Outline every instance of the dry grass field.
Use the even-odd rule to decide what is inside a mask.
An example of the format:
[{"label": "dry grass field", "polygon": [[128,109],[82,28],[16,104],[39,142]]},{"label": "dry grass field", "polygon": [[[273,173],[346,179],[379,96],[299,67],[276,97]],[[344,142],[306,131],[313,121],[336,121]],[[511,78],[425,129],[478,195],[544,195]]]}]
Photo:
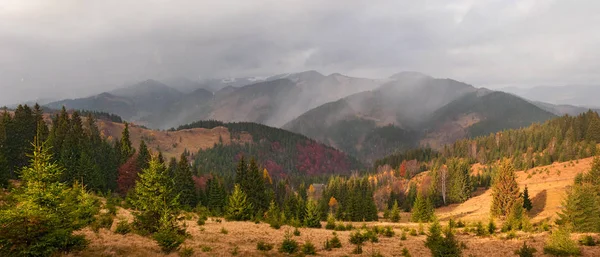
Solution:
[{"label": "dry grass field", "polygon": [[[191,247],[194,251],[194,256],[286,256],[276,251],[282,241],[286,232],[292,232],[293,228],[285,226],[277,230],[264,223],[256,224],[252,222],[229,222],[215,218],[210,218],[203,227],[196,224],[196,216],[185,221],[190,238],[184,243],[184,247]],[[523,188],[527,184],[534,207],[529,215],[533,224],[545,221],[552,225],[560,206],[566,189],[571,185],[576,174],[589,169],[592,158],[557,164],[517,172],[519,185]],[[178,256],[179,253],[163,254],[154,240],[134,234],[121,235],[113,233],[116,223],[110,231],[102,228],[98,234],[87,228],[79,232],[85,235],[91,242],[88,248],[81,252],[72,253],[67,256]],[[463,256],[517,256],[513,253],[525,242],[538,250],[535,256],[543,256],[543,246],[550,232],[516,233],[516,238],[507,239],[507,233],[497,233],[491,236],[478,236],[460,227],[457,231],[457,237],[464,245]],[[379,253],[384,256],[401,256],[402,249],[406,247],[412,256],[432,256],[424,244],[426,235],[411,236],[407,231],[407,240],[401,240],[402,231],[412,229],[418,230],[419,224],[407,222],[410,218],[410,213],[403,213],[399,223],[391,223],[384,221],[363,223],[359,222],[352,223],[356,227],[391,226],[396,234],[392,237],[379,236],[379,243],[366,243],[363,248],[365,252],[361,256],[370,256],[374,253]],[[491,200],[490,189],[479,192],[465,203],[443,207],[435,211],[444,226],[451,219],[464,221],[469,231],[478,221],[488,223]],[[318,256],[352,256],[353,245],[349,243],[350,230],[336,232],[344,247],[330,251],[324,250],[324,242],[332,237],[332,230],[300,228],[301,235],[292,237],[301,244],[309,240],[316,246]],[[592,247],[582,246],[582,256],[600,256],[600,247]],[[257,251],[256,244],[260,241],[274,244],[274,249],[267,252]],[[127,211],[120,208],[117,218],[131,221],[133,216]],[[575,241],[583,235],[571,234]],[[427,230],[428,224],[422,226]],[[598,240],[598,235],[592,235]]]}]

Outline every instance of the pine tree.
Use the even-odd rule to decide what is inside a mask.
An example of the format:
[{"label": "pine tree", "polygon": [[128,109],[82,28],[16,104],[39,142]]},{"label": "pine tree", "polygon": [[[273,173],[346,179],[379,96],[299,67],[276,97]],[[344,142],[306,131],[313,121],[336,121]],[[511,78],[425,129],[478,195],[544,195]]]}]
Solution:
[{"label": "pine tree", "polygon": [[132,204],[135,208],[134,215],[135,219],[133,224],[140,230],[150,233],[155,233],[164,230],[177,228],[176,219],[179,213],[178,196],[173,193],[174,189],[170,178],[166,174],[164,165],[160,163],[157,159],[152,159],[149,164],[148,168],[143,170],[138,174],[139,178],[136,182],[134,190],[135,193],[131,200]]},{"label": "pine tree", "polygon": [[448,168],[449,188],[448,197],[450,202],[457,203],[463,202],[467,200],[470,196],[471,192],[470,169],[470,164],[465,160],[454,159],[449,161]]},{"label": "pine tree", "polygon": [[247,196],[241,189],[241,187],[237,184],[235,184],[234,189],[228,200],[228,203],[226,207],[225,217],[227,220],[240,221],[245,221],[250,219],[252,214],[252,204],[248,201]]},{"label": "pine tree", "polygon": [[524,208],[528,211],[530,211],[533,207],[532,203],[529,197],[528,188],[529,187],[525,186],[523,194],[523,208]]},{"label": "pine tree", "polygon": [[596,115],[592,115],[588,125],[588,127],[586,131],[586,139],[591,142],[600,143],[600,119],[597,114]]},{"label": "pine tree", "polygon": [[516,181],[515,173],[514,168],[510,160],[506,159],[501,163],[501,166],[495,178],[494,183],[492,190],[492,200],[491,213],[494,215],[507,216],[512,208],[512,205],[516,202],[519,197],[519,187]]},{"label": "pine tree", "polygon": [[208,180],[207,185],[208,191],[207,195],[208,200],[207,201],[207,206],[212,213],[221,214],[226,203],[226,194],[225,190],[222,185],[221,181],[217,178],[213,176],[212,178]]},{"label": "pine tree", "polygon": [[51,156],[46,149],[36,140],[29,166],[23,169],[21,173],[21,186],[11,193],[13,201],[7,202],[0,212],[0,255],[13,256],[50,256],[60,251],[67,251],[72,248],[77,248],[85,245],[85,240],[83,236],[73,235],[74,231],[81,229],[92,222],[94,215],[98,213],[98,201],[86,192],[81,185],[75,184],[72,188],[59,181],[64,169],[51,160]]},{"label": "pine tree", "polygon": [[191,169],[184,154],[182,154],[176,168],[174,178],[175,189],[174,192],[179,195],[179,202],[182,206],[186,206],[191,209],[197,205],[196,191],[193,180]]},{"label": "pine tree", "polygon": [[321,228],[320,217],[320,212],[315,201],[309,199],[306,205],[306,217],[304,220],[306,226],[310,228]]}]

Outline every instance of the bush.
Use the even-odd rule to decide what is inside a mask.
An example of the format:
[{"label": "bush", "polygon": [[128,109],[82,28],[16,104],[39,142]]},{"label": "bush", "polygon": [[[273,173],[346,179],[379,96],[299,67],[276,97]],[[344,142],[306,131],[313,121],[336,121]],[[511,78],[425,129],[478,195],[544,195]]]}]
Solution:
[{"label": "bush", "polygon": [[339,238],[335,232],[333,233],[333,237],[330,241],[331,247],[334,248],[341,248],[342,246],[342,244]]},{"label": "bush", "polygon": [[534,255],[537,251],[534,247],[529,247],[524,241],[523,244],[519,249],[515,251],[515,254],[519,255],[521,257],[533,257]]},{"label": "bush", "polygon": [[205,225],[206,220],[208,220],[208,218],[204,212],[203,212],[200,214],[199,215],[197,223],[200,227],[201,226]]},{"label": "bush", "polygon": [[400,240],[407,240],[407,236],[406,231],[403,230],[401,236]]},{"label": "bush", "polygon": [[233,256],[237,256],[239,252],[239,248],[240,247],[236,246],[231,250],[230,254]]},{"label": "bush", "polygon": [[228,234],[228,230],[223,227],[222,227],[220,232],[223,234]]},{"label": "bush", "polygon": [[209,246],[202,246],[201,248],[202,252],[208,252],[212,251],[212,248]]},{"label": "bush", "polygon": [[414,228],[412,229],[411,229],[409,234],[412,236],[417,236],[418,235],[416,230]]},{"label": "bush", "polygon": [[335,228],[333,229],[336,231],[345,231],[347,230],[346,226],[345,226],[342,224],[338,224],[340,223],[336,224]]},{"label": "bush", "polygon": [[194,252],[194,249],[190,247],[184,247],[182,248],[181,248],[178,254],[181,257],[189,257],[193,256]]},{"label": "bush", "polygon": [[327,222],[325,228],[325,229],[332,230],[336,228],[336,221],[334,215],[330,213],[327,218]]},{"label": "bush", "polygon": [[461,220],[460,220],[456,223],[456,227],[459,228],[463,228],[467,225]]},{"label": "bush", "polygon": [[91,224],[91,227],[94,232],[99,232],[100,228],[109,229],[111,228],[113,223],[114,217],[112,214],[108,213],[99,214],[95,221]]},{"label": "bush", "polygon": [[292,254],[297,252],[299,250],[299,246],[297,242],[296,241],[292,239],[290,234],[286,232],[284,239],[280,246],[279,251],[279,252],[284,253]]},{"label": "bush", "polygon": [[580,255],[581,253],[580,249],[574,241],[570,239],[570,232],[566,229],[562,228],[555,231],[551,234],[544,247],[544,253],[557,256],[563,256]]},{"label": "bush", "polygon": [[401,255],[404,257],[412,257],[410,253],[406,247],[404,247],[401,252]]},{"label": "bush", "polygon": [[386,226],[384,232],[383,230],[383,235],[387,237],[392,237],[396,234],[395,233],[392,228],[391,226]]},{"label": "bush", "polygon": [[308,255],[316,255],[316,249],[314,245],[313,245],[311,241],[306,241],[302,246],[302,253]]},{"label": "bush", "polygon": [[257,241],[257,250],[262,251],[269,251],[273,249],[275,245],[267,243],[263,241],[259,241],[258,243]]},{"label": "bush", "polygon": [[421,223],[419,223],[418,229],[419,235],[425,235],[424,225]]},{"label": "bush", "polygon": [[115,233],[123,235],[130,233],[132,229],[130,224],[126,221],[124,220],[117,222],[117,225],[115,229]]},{"label": "bush", "polygon": [[373,251],[370,256],[373,257],[383,257],[383,255],[378,251]]},{"label": "bush", "polygon": [[185,236],[178,233],[178,231],[174,229],[161,229],[153,235],[154,241],[155,239],[163,252],[168,253],[178,249],[181,244],[185,241]]},{"label": "bush", "polygon": [[490,219],[490,220],[487,227],[488,232],[490,235],[494,234],[497,228],[495,224],[493,219]]},{"label": "bush", "polygon": [[452,229],[448,228],[444,231],[442,237],[442,230],[439,223],[436,219],[431,226],[425,244],[427,248],[429,248],[433,257],[452,256],[461,256],[462,249],[459,247],[460,243],[456,239],[452,231]]},{"label": "bush", "polygon": [[293,232],[293,235],[296,236],[300,236],[301,234],[301,233],[298,228],[295,228]]},{"label": "bush", "polygon": [[480,221],[476,223],[476,235],[479,236],[485,236],[487,233],[487,231],[485,230],[481,221]]},{"label": "bush", "polygon": [[579,240],[579,241],[581,245],[588,246],[596,246],[596,242],[592,236],[588,235],[584,236]]}]

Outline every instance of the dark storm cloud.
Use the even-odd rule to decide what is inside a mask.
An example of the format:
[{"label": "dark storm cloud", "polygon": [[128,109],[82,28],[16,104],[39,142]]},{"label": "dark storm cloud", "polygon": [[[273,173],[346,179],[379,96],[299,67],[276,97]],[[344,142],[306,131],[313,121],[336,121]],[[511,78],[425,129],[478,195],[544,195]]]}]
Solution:
[{"label": "dark storm cloud", "polygon": [[45,97],[59,98],[81,96],[108,90],[129,82],[151,78],[159,79],[173,77],[207,78],[229,76],[264,75],[313,69],[327,73],[338,72],[356,76],[383,77],[399,71],[414,70],[440,77],[450,77],[481,86],[598,83],[600,79],[597,69],[600,65],[600,34],[597,29],[600,19],[596,12],[600,7],[599,1],[533,1],[480,0],[448,1],[355,1],[341,0],[319,1],[306,0],[174,1],[155,0],[145,1],[120,0],[87,1],[69,0],[0,0],[0,104]]}]

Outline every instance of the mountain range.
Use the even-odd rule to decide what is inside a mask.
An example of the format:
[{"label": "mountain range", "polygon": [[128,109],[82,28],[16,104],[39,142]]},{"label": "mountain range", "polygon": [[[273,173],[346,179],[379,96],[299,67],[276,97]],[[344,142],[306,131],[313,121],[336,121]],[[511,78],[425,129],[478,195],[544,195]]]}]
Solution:
[{"label": "mountain range", "polygon": [[369,162],[393,152],[419,146],[437,148],[461,138],[483,135],[505,129],[524,127],[536,122],[541,122],[563,114],[573,115],[584,112],[587,108],[568,105],[559,105],[523,98],[515,94],[475,87],[457,80],[436,78],[416,72],[401,72],[387,78],[373,79],[350,77],[338,73],[324,75],[316,71],[305,71],[271,76],[198,81],[186,79],[171,79],[164,82],[149,80],[126,87],[85,98],[61,100],[47,104],[48,108],[59,108],[95,110],[117,114],[129,121],[155,129],[168,129],[199,120],[217,120],[227,122],[253,122],[281,128],[304,135],[322,142]]}]

